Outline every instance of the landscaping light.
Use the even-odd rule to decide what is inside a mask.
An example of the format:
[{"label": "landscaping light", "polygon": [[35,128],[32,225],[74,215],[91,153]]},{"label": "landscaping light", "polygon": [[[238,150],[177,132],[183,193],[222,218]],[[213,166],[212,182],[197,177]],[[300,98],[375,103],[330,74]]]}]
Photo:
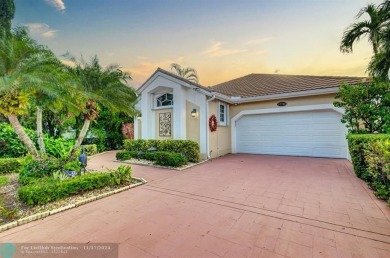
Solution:
[{"label": "landscaping light", "polygon": [[196,118],[198,113],[197,114],[197,110],[194,108],[191,112],[191,116],[194,118]]}]

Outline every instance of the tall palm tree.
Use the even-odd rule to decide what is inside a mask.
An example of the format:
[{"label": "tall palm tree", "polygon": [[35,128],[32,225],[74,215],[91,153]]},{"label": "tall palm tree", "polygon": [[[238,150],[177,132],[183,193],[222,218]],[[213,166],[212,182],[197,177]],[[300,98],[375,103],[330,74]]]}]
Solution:
[{"label": "tall palm tree", "polygon": [[102,104],[114,112],[118,112],[121,111],[130,114],[135,112],[133,103],[136,101],[136,95],[134,90],[125,84],[131,77],[129,73],[122,71],[118,65],[110,65],[104,68],[100,65],[98,57],[94,56],[90,62],[85,62],[82,57],[80,61],[67,53],[65,56],[74,63],[74,66],[69,66],[68,68],[74,75],[78,77],[84,91],[85,101],[85,106],[82,112],[84,119],[84,123],[73,148],[69,155],[68,160],[72,158],[83,141],[88,131],[91,121],[96,120],[99,114],[98,102]]},{"label": "tall palm tree", "polygon": [[381,80],[389,81],[390,57],[390,0],[386,0],[378,7],[384,15],[384,26],[379,43],[380,43],[380,47],[378,53],[372,57],[367,69],[368,73],[372,76]]},{"label": "tall palm tree", "polygon": [[182,67],[181,65],[174,63],[172,63],[171,66],[171,70],[175,72],[177,75],[186,79],[193,82],[198,83],[199,79],[197,73],[197,72],[194,68],[188,67]]},{"label": "tall palm tree", "polygon": [[38,152],[34,144],[24,130],[19,121],[17,116],[26,112],[28,105],[28,99],[29,93],[34,89],[40,88],[44,89],[44,85],[53,78],[52,73],[48,73],[44,68],[50,65],[53,61],[54,55],[45,47],[37,44],[29,35],[25,28],[20,27],[13,30],[12,34],[6,37],[3,35],[0,39],[0,107],[0,113],[7,117],[19,138],[24,144],[31,155],[35,158],[39,158]]},{"label": "tall palm tree", "polygon": [[375,56],[378,54],[380,43],[381,36],[384,28],[388,13],[384,8],[378,7],[373,4],[369,4],[360,10],[355,19],[361,18],[364,14],[368,14],[369,18],[368,20],[359,21],[350,25],[344,33],[341,42],[340,47],[340,51],[344,53],[351,53],[353,50],[353,44],[361,39],[361,37],[368,36],[368,41],[372,44],[372,48]]}]

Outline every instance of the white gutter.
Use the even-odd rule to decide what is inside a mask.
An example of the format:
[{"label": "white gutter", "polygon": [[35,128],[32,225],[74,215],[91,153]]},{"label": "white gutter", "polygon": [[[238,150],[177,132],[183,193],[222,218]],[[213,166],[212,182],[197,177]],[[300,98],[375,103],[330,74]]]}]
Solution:
[{"label": "white gutter", "polygon": [[[210,139],[209,132],[208,123],[206,122],[206,147],[207,159],[211,159],[210,148],[209,143],[210,145],[210,142],[209,137]],[[206,116],[207,120],[205,120],[208,121],[208,112],[209,102],[213,101],[216,97],[215,95],[212,95],[211,98],[206,101]]]}]

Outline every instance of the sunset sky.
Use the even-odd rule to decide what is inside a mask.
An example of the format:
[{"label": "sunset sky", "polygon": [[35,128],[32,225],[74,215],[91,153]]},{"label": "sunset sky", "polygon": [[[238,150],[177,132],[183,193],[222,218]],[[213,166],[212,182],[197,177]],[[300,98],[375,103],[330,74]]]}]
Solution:
[{"label": "sunset sky", "polygon": [[339,44],[343,31],[352,23],[359,10],[368,3],[379,3],[383,1],[344,0],[160,0],[15,0],[16,13],[13,25],[21,24],[29,27],[32,35],[39,43],[47,45],[59,56],[68,51],[77,56],[82,55],[87,59],[97,53],[103,65],[116,63],[132,73],[133,80],[130,84],[136,88],[159,67],[169,70],[170,64],[174,62],[195,68],[198,72],[201,84],[207,86],[212,85],[252,73],[264,73],[361,76],[365,74],[366,66],[372,53],[366,38],[356,44],[352,54],[342,54],[339,50]]}]

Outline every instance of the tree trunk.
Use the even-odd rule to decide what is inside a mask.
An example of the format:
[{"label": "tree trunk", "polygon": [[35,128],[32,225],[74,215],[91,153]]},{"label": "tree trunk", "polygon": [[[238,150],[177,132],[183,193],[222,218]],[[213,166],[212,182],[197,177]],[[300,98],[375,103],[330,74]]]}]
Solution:
[{"label": "tree trunk", "polygon": [[41,106],[37,106],[37,122],[36,120],[37,126],[37,130],[38,144],[40,151],[41,158],[46,156],[45,146],[42,129],[42,108]]},{"label": "tree trunk", "polygon": [[67,159],[68,161],[71,160],[74,155],[78,149],[81,145],[88,131],[90,124],[91,120],[85,118],[83,126],[81,130],[73,148]]},{"label": "tree trunk", "polygon": [[18,119],[16,115],[8,115],[7,117],[15,132],[18,136],[34,159],[39,159],[38,151],[37,150],[34,144],[24,130]]},{"label": "tree trunk", "polygon": [[378,44],[376,40],[374,39],[372,39],[372,43],[374,55],[376,58],[378,54]]}]

